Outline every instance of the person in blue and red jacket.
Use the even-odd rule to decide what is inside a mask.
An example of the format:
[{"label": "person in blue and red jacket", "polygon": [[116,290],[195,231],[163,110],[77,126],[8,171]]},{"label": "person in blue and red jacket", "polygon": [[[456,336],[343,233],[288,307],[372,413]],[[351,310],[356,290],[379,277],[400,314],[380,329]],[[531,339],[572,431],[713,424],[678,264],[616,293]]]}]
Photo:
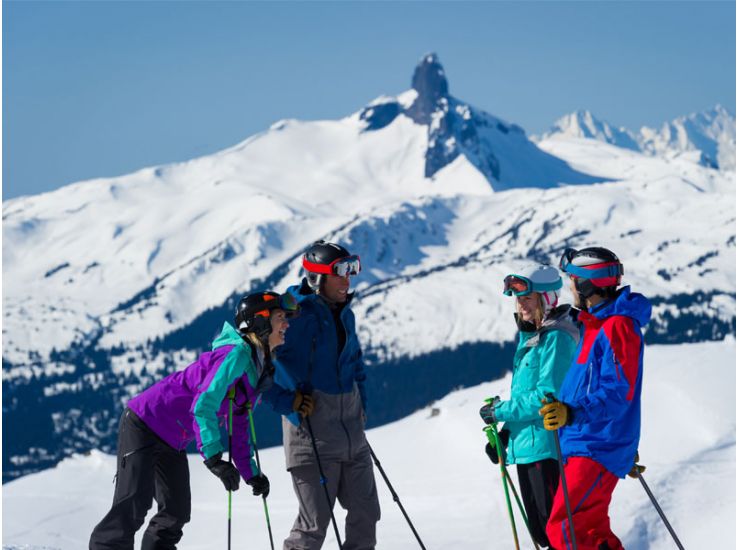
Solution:
[{"label": "person in blue and red jacket", "polygon": [[[640,435],[640,405],[644,344],[641,330],[651,317],[651,303],[642,295],[631,291],[629,285],[618,289],[623,273],[622,263],[614,253],[604,248],[592,247],[579,250],[567,249],[561,258],[560,269],[569,275],[576,306],[583,310],[579,315],[581,337],[571,366],[560,389],[557,402],[545,403],[540,410],[546,430],[559,430],[562,456],[572,515],[574,533],[578,550],[621,550],[623,545],[611,529],[608,511],[613,491],[619,478],[623,478],[634,469]],[[546,531],[553,548],[567,550],[573,547],[562,486],[559,485]]]}]

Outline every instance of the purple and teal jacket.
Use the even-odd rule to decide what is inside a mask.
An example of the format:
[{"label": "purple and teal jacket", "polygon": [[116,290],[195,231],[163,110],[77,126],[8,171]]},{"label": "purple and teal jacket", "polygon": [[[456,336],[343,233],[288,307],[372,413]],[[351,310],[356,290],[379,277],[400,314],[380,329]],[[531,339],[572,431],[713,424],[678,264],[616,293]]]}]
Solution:
[{"label": "purple and teal jacket", "polygon": [[233,395],[233,428],[232,449],[234,462],[242,477],[246,480],[259,473],[252,456],[249,426],[248,405],[255,407],[262,392],[269,390],[267,399],[279,414],[290,412],[294,393],[273,384],[271,373],[265,373],[259,360],[235,328],[226,322],[220,334],[213,343],[212,351],[201,354],[196,361],[184,369],[168,376],[130,400],[128,406],[152,431],[173,448],[183,450],[195,439],[199,453],[206,459],[224,451],[220,431],[221,426],[227,429],[229,402],[229,395]]}]

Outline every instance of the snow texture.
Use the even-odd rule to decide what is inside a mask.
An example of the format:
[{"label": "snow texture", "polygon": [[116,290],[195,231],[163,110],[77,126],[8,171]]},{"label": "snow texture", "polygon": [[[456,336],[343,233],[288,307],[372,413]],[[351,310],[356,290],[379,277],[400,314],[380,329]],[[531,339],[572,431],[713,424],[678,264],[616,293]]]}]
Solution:
[{"label": "snow texture", "polygon": [[[643,475],[686,548],[735,548],[735,383],[736,340],[729,338],[721,342],[646,347],[645,355],[640,456],[647,469]],[[368,431],[368,437],[402,502],[428,548],[454,550],[462,548],[514,548],[499,473],[483,452],[485,441],[478,412],[484,398],[496,395],[509,396],[510,376],[456,392],[402,420]],[[87,456],[76,455],[53,468],[3,485],[3,548],[77,550],[85,547],[91,530],[111,505],[115,457],[94,451]],[[639,483],[627,477],[616,486],[611,509],[612,527],[629,550],[668,550],[675,546]],[[202,466],[200,456],[189,456],[194,510],[179,549],[200,550],[226,547],[226,495],[220,482]],[[286,536],[298,509],[280,447],[261,451],[263,468],[273,483],[268,506],[277,545]],[[250,540],[255,548],[269,545],[261,503],[243,488],[234,495],[234,541]],[[417,544],[377,471],[382,517],[378,527],[378,547],[388,550],[413,548]],[[323,547],[336,547],[331,529]],[[346,513],[337,505],[336,515],[341,527]],[[530,547],[530,539],[521,531],[521,546]],[[517,480],[514,467],[510,474]]]}]

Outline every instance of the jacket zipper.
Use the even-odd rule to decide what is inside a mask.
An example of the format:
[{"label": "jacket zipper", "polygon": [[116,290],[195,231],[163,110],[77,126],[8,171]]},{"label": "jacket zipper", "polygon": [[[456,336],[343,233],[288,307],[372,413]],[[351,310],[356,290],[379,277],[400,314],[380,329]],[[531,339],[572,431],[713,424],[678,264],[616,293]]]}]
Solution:
[{"label": "jacket zipper", "polygon": [[337,359],[336,366],[337,384],[340,392],[339,411],[339,419],[342,427],[346,435],[348,443],[348,457],[351,458],[352,454],[351,450],[352,446],[350,435],[348,430],[344,422],[343,412],[344,389],[342,386],[340,373],[341,363],[341,358],[343,354],[348,346],[349,335],[342,318],[343,311],[342,310],[338,317],[338,321],[342,324],[344,332],[346,335],[346,342]]}]

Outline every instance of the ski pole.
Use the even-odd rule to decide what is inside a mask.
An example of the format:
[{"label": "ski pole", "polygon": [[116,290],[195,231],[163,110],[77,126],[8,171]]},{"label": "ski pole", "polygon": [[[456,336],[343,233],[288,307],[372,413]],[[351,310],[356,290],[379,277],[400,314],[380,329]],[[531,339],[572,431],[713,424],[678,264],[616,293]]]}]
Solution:
[{"label": "ski pole", "polygon": [[[258,469],[260,474],[262,473],[260,462],[253,417],[252,406],[250,401],[248,401],[247,405],[251,435],[251,439],[253,444]],[[271,550],[274,550],[274,544],[267,502],[267,497],[262,494],[262,498],[269,537]]]},{"label": "ski pole", "polygon": [[[512,506],[509,495],[509,491],[507,481],[505,474],[504,462],[502,459],[501,446],[499,443],[499,436],[495,424],[492,424],[485,427],[484,430],[490,443],[496,447],[498,454],[503,485],[509,517],[511,524],[516,550],[520,550],[518,536],[513,513]],[[491,400],[486,401],[491,402]]]},{"label": "ski pole", "polygon": [[[507,479],[514,496],[520,512],[522,516],[527,529],[531,537],[534,546],[536,550],[540,550],[532,534],[527,515],[514,483],[507,469],[506,463],[504,466],[504,474]],[[491,429],[487,431],[487,436],[490,444],[495,446],[496,449],[501,449],[501,444],[498,446],[496,441],[493,440],[494,435]],[[498,440],[499,438],[499,430],[498,433]]]},{"label": "ski pole", "polygon": [[651,501],[669,532],[680,550],[684,550],[684,548],[661,508],[642,475],[640,471],[636,470],[638,478]]},{"label": "ski pole", "polygon": [[419,544],[422,550],[426,550],[426,549],[421,539],[409,517],[392,485],[391,484],[386,474],[372,448],[367,441],[371,456],[375,464],[387,485],[392,495],[393,499],[398,505],[407,522]]},{"label": "ski pole", "polygon": [[[569,530],[572,541],[573,550],[577,550],[574,525],[566,480],[558,430],[553,430],[558,462],[563,493],[569,525]],[[546,397],[553,402],[557,401],[555,397],[552,393],[547,393]]]},{"label": "ski pole", "polygon": [[504,472],[507,478],[509,484],[514,496],[519,509],[532,540],[534,546],[536,550],[540,550],[539,546],[533,537],[530,527],[527,515],[525,511],[522,503],[515,486],[506,466]]},{"label": "ski pole", "polygon": [[[228,436],[229,458],[229,463],[233,464],[232,447],[232,440],[233,400],[232,396],[229,400],[228,423]],[[231,522],[232,514],[232,492],[229,488],[228,495],[228,515],[227,538],[227,546],[228,550],[231,550],[231,528],[232,520]]]},{"label": "ski pole", "polygon": [[304,417],[307,424],[309,433],[319,472],[320,478],[320,482],[323,487],[331,517],[331,519],[338,544],[339,550],[343,550],[343,548],[334,514],[330,496],[327,488],[325,476],[322,467],[316,442],[312,428],[309,416]]}]

